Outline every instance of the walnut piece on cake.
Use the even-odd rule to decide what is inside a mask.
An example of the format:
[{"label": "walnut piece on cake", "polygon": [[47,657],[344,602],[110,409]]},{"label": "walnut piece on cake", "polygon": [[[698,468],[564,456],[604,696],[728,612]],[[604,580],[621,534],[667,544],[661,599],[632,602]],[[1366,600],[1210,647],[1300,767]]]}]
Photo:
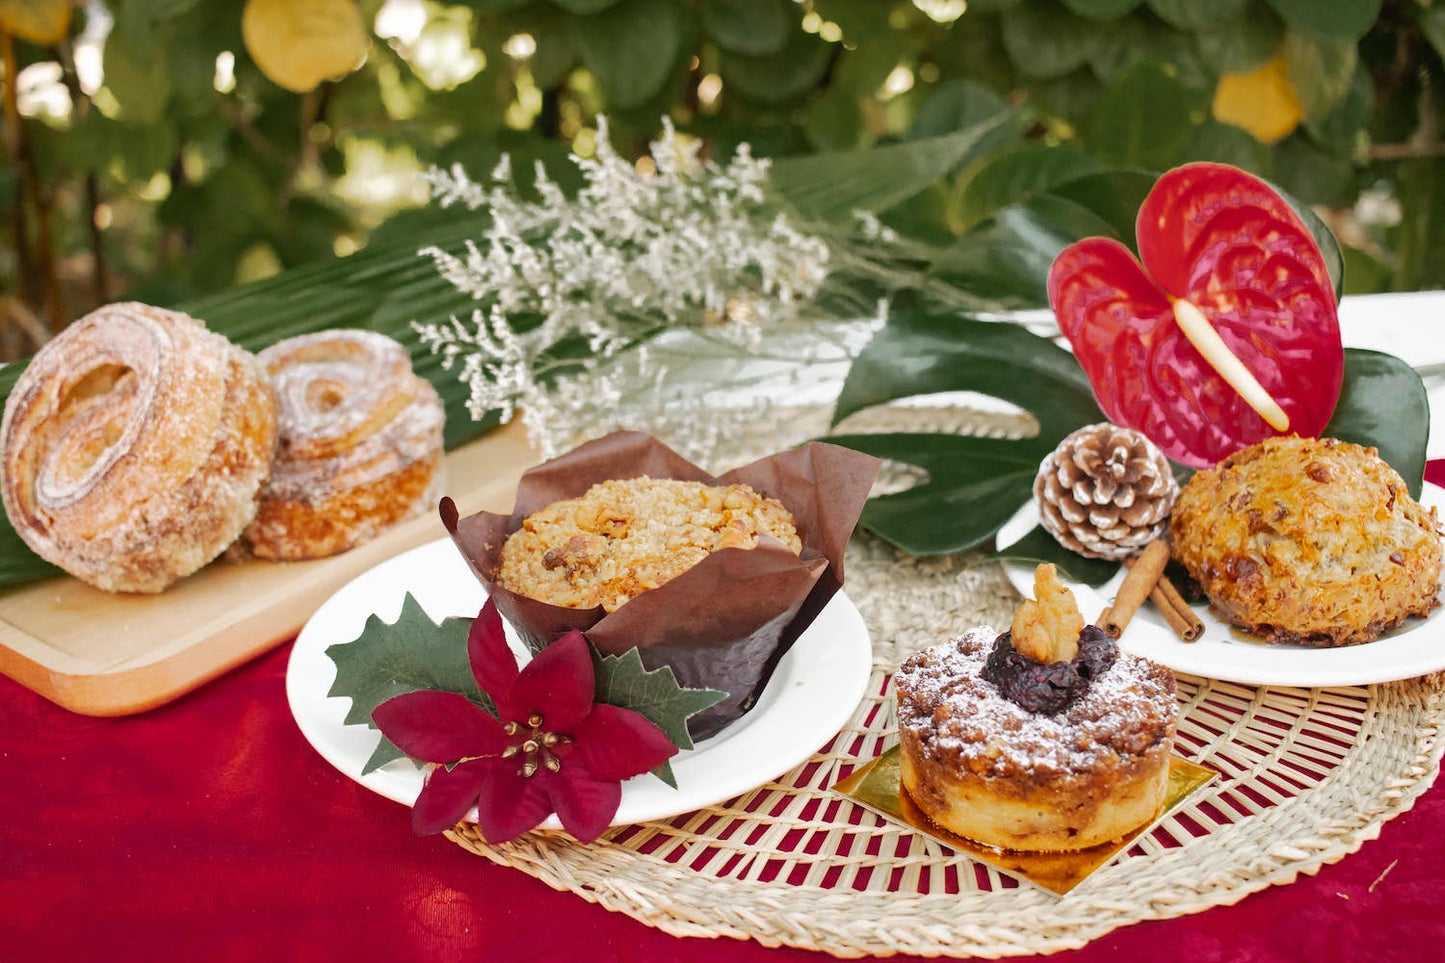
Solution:
[{"label": "walnut piece on cake", "polygon": [[1015,650],[1039,663],[1064,662],[1072,660],[1078,652],[1078,641],[1085,624],[1072,593],[1058,578],[1054,564],[1044,563],[1037,566],[1035,574],[1035,599],[1023,601],[1014,614],[1011,627],[1012,644]]},{"label": "walnut piece on cake", "polygon": [[513,592],[554,605],[575,608],[602,607],[611,612],[636,595],[663,585],[718,550],[755,548],[761,536],[769,536],[797,555],[803,547],[792,515],[781,503],[742,484],[710,486],[697,482],[641,477],[600,482],[577,498],[556,502],[528,516],[503,546],[498,582]]}]

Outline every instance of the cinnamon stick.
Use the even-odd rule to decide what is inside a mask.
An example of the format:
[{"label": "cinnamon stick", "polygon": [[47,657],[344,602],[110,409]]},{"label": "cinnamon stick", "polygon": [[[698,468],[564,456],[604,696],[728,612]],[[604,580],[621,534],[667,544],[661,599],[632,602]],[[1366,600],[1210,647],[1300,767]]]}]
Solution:
[{"label": "cinnamon stick", "polygon": [[1151,595],[1168,562],[1170,554],[1168,546],[1163,540],[1155,540],[1149,544],[1134,561],[1125,563],[1129,570],[1112,605],[1101,616],[1100,625],[1111,637],[1118,639],[1146,599]]},{"label": "cinnamon stick", "polygon": [[[1171,629],[1182,642],[1195,642],[1203,634],[1203,624],[1162,569],[1148,596]],[[1117,600],[1114,607],[1105,609],[1098,622],[1113,638],[1118,638],[1137,608],[1128,612],[1129,617],[1119,621],[1113,613],[1120,606]],[[1123,564],[1130,570],[1130,575],[1126,577],[1126,585],[1137,569],[1137,562],[1133,559],[1126,559]],[[1120,598],[1125,594],[1121,585]]]},{"label": "cinnamon stick", "polygon": [[1180,639],[1185,642],[1195,642],[1203,633],[1203,623],[1184,599],[1167,575],[1161,575],[1150,598]]}]

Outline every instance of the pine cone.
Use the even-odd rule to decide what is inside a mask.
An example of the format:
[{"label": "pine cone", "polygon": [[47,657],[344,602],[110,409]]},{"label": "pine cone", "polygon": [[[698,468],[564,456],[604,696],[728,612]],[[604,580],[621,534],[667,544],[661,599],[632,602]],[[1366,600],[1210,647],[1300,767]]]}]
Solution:
[{"label": "pine cone", "polygon": [[1079,429],[1065,438],[1041,464],[1034,487],[1043,526],[1065,547],[1087,557],[1120,560],[1134,554],[1164,533],[1178,490],[1168,461],[1158,448],[1139,432],[1102,422]]}]

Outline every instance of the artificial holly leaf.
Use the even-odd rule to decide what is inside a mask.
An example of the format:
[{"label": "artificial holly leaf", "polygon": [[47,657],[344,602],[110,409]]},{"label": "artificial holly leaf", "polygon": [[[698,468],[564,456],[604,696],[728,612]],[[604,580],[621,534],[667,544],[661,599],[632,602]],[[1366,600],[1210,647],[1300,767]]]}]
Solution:
[{"label": "artificial holly leaf", "polygon": [[1085,557],[1065,549],[1051,534],[1036,524],[1030,531],[1016,541],[995,551],[989,558],[1007,562],[1027,563],[1033,565],[1040,563],[1052,563],[1070,580],[1097,587],[1106,583],[1119,571],[1119,563]]},{"label": "artificial holly leaf", "polygon": [[[600,655],[594,647],[595,701],[625,708],[638,713],[658,727],[681,749],[692,749],[693,744],[687,725],[687,719],[725,699],[729,693],[712,689],[690,689],[679,686],[670,666],[662,666],[654,670],[646,670],[636,647],[618,655]],[[678,787],[669,762],[665,762],[651,772],[671,787]]]},{"label": "artificial holly leaf", "polygon": [[1344,382],[1339,402],[1324,435],[1376,448],[1382,459],[1401,475],[1412,497],[1418,499],[1421,493],[1430,425],[1429,396],[1418,374],[1400,358],[1379,352],[1357,349],[1345,349]]},{"label": "artificial holly leaf", "polygon": [[1018,326],[914,311],[897,312],[857,357],[846,379],[834,413],[834,423],[860,409],[910,396],[947,392],[977,392],[1015,404],[1030,412],[1040,425],[1036,437],[1015,440],[936,434],[892,433],[830,436],[828,441],[922,468],[929,473],[927,481],[906,491],[874,498],[865,508],[859,525],[914,555],[931,555],[965,550],[986,540],[1029,498],[1039,462],[1068,432],[1103,419],[1081,368],[1065,349]]},{"label": "artificial holly leaf", "polygon": [[1286,431],[1315,438],[1324,430],[1338,398],[1344,367],[1332,280],[1314,235],[1285,199],[1259,179],[1223,164],[1189,164],[1164,174],[1139,209],[1136,232],[1142,265],[1126,247],[1108,238],[1087,238],[1062,252],[1049,272],[1049,300],[1110,421],[1144,432],[1172,459],[1198,467],[1211,465],[1240,448]]},{"label": "artificial holly leaf", "polygon": [[[377,706],[396,695],[426,689],[460,693],[490,711],[495,711],[490,700],[478,689],[468,661],[466,640],[472,619],[450,617],[437,624],[429,618],[409,592],[395,623],[386,623],[376,615],[369,615],[359,636],[351,642],[332,645],[325,652],[337,666],[337,676],[327,695],[334,697],[349,697],[353,701],[344,721],[348,724],[364,724],[375,728],[370,717]],[[404,755],[384,737],[363,769],[363,774]]]}]

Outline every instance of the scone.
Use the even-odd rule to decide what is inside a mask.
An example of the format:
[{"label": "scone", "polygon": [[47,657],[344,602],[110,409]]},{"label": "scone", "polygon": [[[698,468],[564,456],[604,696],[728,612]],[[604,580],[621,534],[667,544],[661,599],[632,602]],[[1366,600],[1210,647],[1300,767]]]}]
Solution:
[{"label": "scone", "polygon": [[1016,851],[1064,851],[1085,849],[1117,839],[1154,819],[1165,797],[1178,712],[1174,677],[1167,669],[1118,651],[1112,639],[1095,626],[1084,627],[1068,591],[1056,582],[1051,566],[1039,566],[1038,603],[1026,602],[1015,617],[1013,630],[999,635],[986,626],[911,656],[895,675],[903,787],[928,818],[948,831],[989,846]]},{"label": "scone", "polygon": [[793,517],[781,503],[742,484],[711,486],[692,481],[638,477],[597,483],[579,497],[556,502],[528,516],[503,546],[498,582],[510,591],[554,605],[578,609],[600,606],[610,613],[637,595],[665,584],[714,552],[729,548],[752,549],[761,535],[771,537],[796,554],[803,548]]},{"label": "scone", "polygon": [[272,560],[301,560],[328,556],[350,549],[398,523],[432,508],[438,501],[442,479],[444,408],[432,384],[413,373],[405,347],[387,336],[366,330],[330,330],[283,340],[258,355],[276,392],[279,406],[279,445],[271,475],[262,491],[256,518],[245,530],[245,540],[254,555]]},{"label": "scone", "polygon": [[254,357],[188,315],[135,302],[106,305],[77,321],[43,347],[21,375],[7,401],[0,429],[4,507],[15,530],[37,554],[91,585],[108,591],[155,593],[199,569],[220,554],[255,516],[257,494],[267,476],[277,437],[276,401]]},{"label": "scone", "polygon": [[1170,526],[1173,555],[1185,566],[1223,617],[1270,642],[1339,647],[1371,641],[1411,616],[1424,617],[1438,602],[1442,554],[1436,514],[1411,498],[1401,477],[1372,449],[1336,440],[1279,437],[1251,446],[1194,475],[1177,500]]}]

